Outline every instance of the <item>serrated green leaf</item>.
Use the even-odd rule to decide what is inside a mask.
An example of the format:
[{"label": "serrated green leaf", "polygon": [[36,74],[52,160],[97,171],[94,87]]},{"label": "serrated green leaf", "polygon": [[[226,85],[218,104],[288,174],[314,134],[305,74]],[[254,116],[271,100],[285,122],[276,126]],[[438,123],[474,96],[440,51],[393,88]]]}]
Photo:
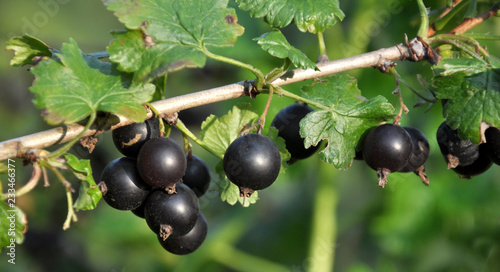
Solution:
[{"label": "serrated green leaf", "polygon": [[114,34],[117,39],[108,48],[111,60],[120,64],[119,68],[128,72],[137,71],[136,78],[141,79],[146,79],[158,76],[167,71],[174,71],[187,67],[200,67],[204,65],[206,60],[204,53],[207,47],[215,47],[232,46],[238,36],[242,35],[244,28],[237,23],[236,10],[227,8],[228,0],[201,0],[197,1],[191,0],[139,0],[135,1],[119,0],[102,0],[108,9],[114,12],[117,17],[130,30],[128,33],[118,32]]},{"label": "serrated green leaf", "polygon": [[89,160],[80,160],[75,156],[71,154],[67,153],[65,156],[66,161],[66,165],[71,169],[77,178],[81,180],[81,183],[79,191],[79,195],[75,202],[73,206],[77,210],[90,210],[95,209],[98,203],[102,197],[102,194],[94,180],[92,174],[92,169]]},{"label": "serrated green leaf", "polygon": [[485,63],[477,59],[461,58],[449,58],[441,61],[434,69],[439,75],[443,76],[447,76],[451,75],[455,73],[462,73],[466,75],[470,75],[480,73],[485,71],[489,68]]},{"label": "serrated green leaf", "polygon": [[211,115],[202,123],[201,128],[200,138],[205,144],[222,157],[224,154],[227,148],[240,134],[243,129],[255,123],[259,116],[253,111],[251,104],[247,103],[243,103],[235,106],[225,115],[219,118],[213,115]]},{"label": "serrated green leaf", "polygon": [[142,105],[150,100],[154,92],[154,85],[132,82],[124,76],[109,63],[104,63],[93,57],[83,54],[78,47],[75,41],[71,39],[69,43],[63,44],[60,54],[55,54],[60,60],[48,59],[41,62],[31,70],[36,77],[34,84],[29,90],[36,95],[33,102],[39,108],[44,110],[46,120],[52,124],[63,123],[70,124],[80,121],[94,112],[103,111],[118,114],[137,122],[143,121],[146,116],[146,112]]},{"label": "serrated green leaf", "polygon": [[285,140],[281,137],[278,136],[279,130],[274,127],[270,126],[267,136],[275,143],[278,148],[280,152],[281,160],[281,164],[280,173],[284,173],[288,166],[288,163],[287,163],[290,159],[291,158],[291,154],[289,152],[286,148]]},{"label": "serrated green leaf", "polygon": [[456,73],[450,76],[444,77],[436,77],[433,82],[433,85],[436,89],[436,94],[439,99],[449,99],[442,110],[449,126],[453,129],[457,129],[461,138],[468,139],[477,144],[481,141],[481,136],[480,129],[482,121],[497,127],[500,127],[500,69],[489,69],[484,72],[468,76],[464,73]]},{"label": "serrated green leaf", "polygon": [[[0,221],[0,253],[3,248],[7,248],[7,253],[10,253],[10,248],[14,248],[14,254],[15,250],[16,244],[21,244],[24,240],[24,234],[26,227],[27,221],[25,216],[23,212],[12,202],[7,203],[3,201],[0,201],[0,218],[3,218]],[[13,258],[14,263],[16,258]],[[10,198],[14,200],[16,198]]]},{"label": "serrated green leaf", "polygon": [[29,35],[25,35],[21,36],[17,36],[10,38],[7,42],[6,50],[14,50],[14,56],[9,65],[16,66],[20,66],[28,64],[35,64],[37,60],[42,57],[51,57],[52,53],[49,46],[40,40],[36,38]]},{"label": "serrated green leaf", "polygon": [[259,18],[264,17],[267,23],[274,27],[278,27],[282,28],[294,22],[300,31],[304,32],[308,31],[312,33],[322,32],[336,23],[337,18],[343,21],[344,15],[339,5],[339,0],[237,0],[241,10],[250,11],[250,16]]},{"label": "serrated green leaf", "polygon": [[306,149],[312,145],[317,145],[320,141],[324,140],[328,143],[325,149],[320,152],[320,158],[324,161],[332,164],[338,169],[345,169],[350,166],[355,156],[355,148],[364,132],[369,128],[375,126],[380,123],[394,117],[394,108],[383,96],[377,96],[371,99],[367,100],[361,96],[361,92],[358,88],[356,79],[346,75],[338,75],[329,77],[322,78],[321,82],[303,88],[304,97],[328,107],[327,110],[319,109],[309,114],[301,120],[300,125],[301,128],[300,133],[304,140]]},{"label": "serrated green leaf", "polygon": [[317,66],[300,50],[290,45],[280,30],[276,29],[271,32],[268,32],[259,37],[255,39],[261,47],[262,49],[266,51],[273,56],[284,59],[284,58],[288,58],[295,66],[304,69],[310,68],[313,69],[318,70]]},{"label": "serrated green leaf", "polygon": [[139,80],[153,78],[160,76],[167,72],[172,72],[186,68],[204,67],[206,60],[204,53],[194,47],[180,45],[172,43],[158,43],[154,46],[146,47],[143,40],[143,35],[141,31],[137,30],[113,32],[115,38],[106,51],[110,54],[110,60],[118,64],[118,67],[121,71],[135,73],[135,77]]}]

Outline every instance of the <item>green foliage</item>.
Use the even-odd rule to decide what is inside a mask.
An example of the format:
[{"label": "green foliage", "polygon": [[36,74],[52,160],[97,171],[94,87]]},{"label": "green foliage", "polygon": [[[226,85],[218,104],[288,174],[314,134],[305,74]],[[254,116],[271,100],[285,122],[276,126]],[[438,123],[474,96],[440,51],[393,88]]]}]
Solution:
[{"label": "green foliage", "polygon": [[231,46],[243,32],[243,27],[237,24],[237,18],[234,9],[227,9],[228,0],[188,1],[166,0],[146,0],[136,1],[114,0],[105,0],[104,3],[130,31],[126,32],[114,32],[116,39],[109,47],[110,59],[119,64],[120,69],[127,72],[135,72],[137,79],[147,79],[156,77],[168,71],[174,71],[187,67],[203,67],[206,60],[205,54],[208,47],[218,47]]},{"label": "green foliage", "polygon": [[276,29],[271,32],[266,33],[256,39],[259,45],[261,45],[262,49],[266,51],[273,56],[280,58],[287,58],[297,67],[304,69],[310,68],[314,69],[318,69],[314,63],[301,51],[294,47],[289,44],[285,37],[280,30]]},{"label": "green foliage", "polygon": [[142,104],[149,101],[154,91],[154,85],[132,82],[116,70],[114,65],[101,62],[97,59],[82,53],[73,39],[68,43],[62,45],[61,53],[56,54],[58,60],[46,59],[30,70],[36,77],[35,83],[29,90],[35,94],[34,102],[35,106],[44,110],[44,118],[51,124],[63,123],[70,124],[77,122],[98,111],[104,111],[122,115],[134,121],[142,121],[147,116]]},{"label": "green foliage", "polygon": [[[394,107],[381,95],[368,99],[362,96],[371,91],[388,95],[395,82],[376,72],[359,74],[360,84],[366,84],[362,94],[356,80],[346,74],[317,79],[312,85],[303,87],[300,95],[275,88],[277,96],[270,107],[275,106],[282,95],[307,103],[316,109],[300,123],[305,147],[325,142],[326,147],[318,156],[334,167],[315,161],[315,157],[300,162],[287,169],[290,156],[274,127],[266,133],[279,147],[282,160],[280,179],[286,180],[261,193],[261,198],[269,192],[263,205],[249,209],[238,209],[235,217],[229,205],[211,204],[207,211],[224,222],[223,228],[218,221],[212,225],[220,232],[210,231],[206,247],[193,255],[181,257],[158,255],[141,234],[140,224],[129,224],[128,218],[100,209],[95,212],[97,219],[86,217],[82,228],[106,241],[105,245],[81,238],[86,248],[85,262],[94,269],[115,270],[116,263],[123,263],[123,252],[135,257],[139,248],[143,252],[140,258],[126,258],[142,269],[145,264],[159,271],[196,267],[208,271],[219,271],[218,262],[232,269],[272,271],[276,261],[293,270],[333,271],[333,256],[345,254],[349,257],[335,265],[340,271],[390,271],[403,270],[422,271],[461,270],[486,270],[497,263],[498,233],[494,218],[498,218],[496,175],[489,173],[479,182],[450,182],[456,176],[433,158],[428,168],[431,181],[440,181],[429,187],[415,187],[410,177],[392,173],[391,191],[380,191],[366,183],[373,173],[366,174],[353,163],[356,148],[366,130],[395,116]],[[207,57],[232,63],[237,63],[211,53],[211,48],[232,46],[245,29],[237,24],[236,11],[228,7],[228,0],[136,0],[102,0],[124,25],[125,30],[111,32],[115,38],[107,48],[107,53],[83,54],[73,39],[58,52],[30,35],[11,38],[6,49],[14,51],[13,66],[34,65],[31,71],[37,78],[31,90],[35,95],[34,104],[42,110],[49,124],[78,122],[101,111],[122,115],[135,121],[143,121],[145,114],[142,104],[162,98],[168,93],[166,73],[189,67],[204,67]],[[447,100],[443,112],[450,126],[459,129],[461,136],[479,143],[481,122],[500,127],[500,62],[494,55],[495,46],[488,45],[488,51],[474,39],[496,41],[499,35],[487,34],[444,35],[434,40],[450,56],[435,67],[430,90],[438,99]],[[285,27],[293,23],[303,32],[321,33],[345,17],[338,0],[237,0],[240,9],[248,11],[252,17],[262,18],[273,27]],[[340,35],[345,35],[357,41],[375,39],[382,25],[385,44],[399,44],[402,37],[392,38],[390,33],[403,33],[395,25],[409,25],[407,19],[417,14],[415,5],[400,3],[404,11],[382,10],[374,19],[368,11],[374,3],[359,1],[347,13],[367,24],[347,26],[344,34],[324,33],[329,48],[337,50]],[[210,116],[201,124],[200,140],[192,139],[220,159],[229,145],[244,130],[257,122],[259,115],[249,104],[239,104],[222,117]],[[69,169],[80,181],[79,197],[73,204],[68,190],[70,209],[93,210],[101,198],[88,160],[81,160],[70,154],[65,154],[65,164],[53,157],[54,169]],[[273,30],[255,39],[262,49],[275,57],[285,59],[285,66],[268,74],[280,76],[291,63],[303,69],[317,67],[303,52],[291,45],[280,30]],[[246,207],[260,199],[257,191],[249,198],[241,198],[239,189],[227,179],[220,160],[210,162],[219,177],[216,187],[222,201],[233,205],[239,202]],[[447,15],[437,20],[436,28],[446,33],[457,20],[475,15],[484,3],[472,0],[461,2]],[[431,136],[441,121],[441,112],[420,113],[416,112],[403,117],[402,124],[416,123],[425,118],[426,132],[433,151],[438,148]],[[26,220],[21,211],[2,202],[0,206],[0,218],[8,218],[11,208],[17,217],[14,235],[16,243],[22,243]],[[418,1],[422,19],[419,35],[433,45],[432,39],[425,39],[429,21],[424,1]],[[7,235],[10,221],[1,219],[0,224],[0,247],[10,245]],[[240,50],[260,63],[260,48],[254,46]],[[335,252],[337,235],[343,235],[349,246]],[[221,73],[220,78],[233,83],[233,73]],[[428,65],[416,72],[413,67],[405,74],[425,73]],[[206,81],[196,77],[197,84],[205,86]],[[256,84],[261,97],[267,91]],[[346,174],[333,168],[345,169],[354,168]],[[216,71],[221,67],[214,65],[206,69]],[[373,253],[367,261],[365,248]],[[104,250],[109,250],[109,254],[98,254]],[[258,99],[252,103],[263,103]]]},{"label": "green foliage", "polygon": [[361,96],[361,92],[358,88],[356,79],[346,75],[340,75],[323,78],[317,83],[303,88],[304,96],[308,99],[325,106],[328,109],[320,109],[308,114],[300,123],[301,130],[300,131],[301,135],[305,140],[306,149],[312,145],[317,145],[320,141],[324,140],[328,142],[327,146],[320,154],[321,159],[328,163],[332,164],[339,169],[345,169],[350,166],[355,156],[355,149],[363,133],[369,128],[375,126],[381,122],[386,121],[390,118],[394,117],[394,108],[383,96],[377,96],[369,100]]},{"label": "green foliage", "polygon": [[327,28],[332,26],[337,22],[337,18],[342,20],[345,16],[340,8],[338,0],[250,0],[237,0],[241,9],[246,11],[250,11],[251,16],[259,18],[264,17],[267,23],[274,27],[278,27],[282,28],[287,26],[293,22],[297,26],[300,31],[304,32],[308,31],[312,33],[322,32]]},{"label": "green foliage", "polygon": [[37,59],[43,57],[48,57],[52,56],[51,48],[46,44],[40,40],[36,38],[29,35],[25,35],[21,36],[16,36],[11,38],[7,43],[6,50],[14,50],[14,56],[11,61],[9,65],[16,66],[20,66],[28,64],[35,64]]},{"label": "green foliage", "polygon": [[66,160],[66,164],[73,172],[77,178],[81,180],[81,183],[79,191],[79,195],[74,204],[74,208],[77,210],[91,210],[96,208],[98,203],[102,197],[102,194],[94,180],[92,173],[91,165],[89,160],[80,160],[75,156],[69,153],[65,155]]},{"label": "green foliage", "polygon": [[475,143],[481,142],[481,123],[485,122],[493,126],[500,127],[500,70],[488,67],[479,61],[471,59],[460,59],[452,61],[451,59],[444,61],[445,72],[440,73],[449,76],[439,76],[434,79],[433,85],[435,88],[437,98],[442,99],[448,99],[444,107],[443,112],[450,127],[454,129],[458,128],[459,134],[463,139],[470,139]]},{"label": "green foliage", "polygon": [[[8,249],[14,247],[14,253],[15,251],[15,244],[21,244],[24,240],[24,234],[27,222],[24,214],[14,203],[8,202],[0,201],[0,218],[3,218],[0,221],[0,253],[3,247]],[[14,198],[8,198],[11,199],[16,199]]]}]

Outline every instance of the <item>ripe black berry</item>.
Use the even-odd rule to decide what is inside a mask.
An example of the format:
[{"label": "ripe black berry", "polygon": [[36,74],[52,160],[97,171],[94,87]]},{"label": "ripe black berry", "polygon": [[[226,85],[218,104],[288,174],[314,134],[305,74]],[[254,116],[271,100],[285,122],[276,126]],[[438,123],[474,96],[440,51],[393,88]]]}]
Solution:
[{"label": "ripe black berry", "polygon": [[300,129],[299,122],[308,114],[314,110],[306,104],[300,103],[296,104],[290,105],[284,108],[276,115],[271,124],[273,126],[277,128],[279,132],[278,135],[285,140],[286,148],[291,153],[291,158],[288,163],[292,163],[298,160],[307,158],[314,154],[319,147],[319,144],[315,146],[310,146],[307,150],[304,146],[304,139],[300,135]]},{"label": "ripe black berry", "polygon": [[463,140],[458,136],[458,131],[450,128],[444,121],[440,126],[437,131],[437,140],[440,150],[448,164],[448,168],[454,168],[458,166],[465,166],[470,165],[476,161],[479,156],[479,145],[472,143],[470,139]]},{"label": "ripe black berry", "polygon": [[429,155],[429,144],[427,139],[424,134],[417,129],[412,127],[403,127],[411,137],[412,145],[412,151],[408,158],[408,164],[402,169],[398,172],[412,172],[414,171],[425,163]]},{"label": "ripe black berry", "polygon": [[113,160],[106,166],[101,175],[99,186],[103,195],[104,200],[112,207],[121,210],[132,210],[138,208],[145,200],[151,188],[150,186],[143,181],[138,172],[136,166],[136,160],[132,158],[124,157]]},{"label": "ripe black berry", "polygon": [[154,138],[158,138],[160,134],[159,120],[155,118],[151,118],[141,123],[135,123],[125,126],[116,129],[112,131],[112,136],[115,147],[117,148],[119,152],[126,156],[136,158],[138,154],[141,147],[149,140]]},{"label": "ripe black berry", "polygon": [[191,189],[182,183],[176,183],[176,193],[169,193],[162,189],[156,189],[151,192],[146,201],[144,212],[146,221],[149,227],[157,234],[166,239],[170,236],[175,237],[187,234],[194,226],[198,217],[199,209],[199,205],[197,197]]},{"label": "ripe black berry", "polygon": [[402,169],[398,172],[413,172],[417,174],[425,185],[429,185],[429,180],[425,170],[424,164],[428,158],[430,150],[428,141],[424,134],[417,129],[412,127],[403,127],[411,137],[412,145],[412,151],[409,156],[407,165]]},{"label": "ripe black berry", "polygon": [[372,168],[377,171],[377,175],[379,176],[379,186],[384,187],[387,182],[387,175],[393,172],[399,171],[407,165],[408,159],[412,151],[412,143],[410,135],[402,127],[392,124],[384,124],[370,130],[365,137],[363,145],[362,155],[366,163]]},{"label": "ripe black berry", "polygon": [[208,189],[210,182],[210,175],[209,170],[207,166],[203,160],[198,157],[194,155],[188,156],[190,154],[186,155],[187,165],[185,173],[182,179],[184,184],[191,188],[198,198],[205,194]]},{"label": "ripe black berry", "polygon": [[182,236],[176,237],[169,237],[168,239],[164,239],[158,235],[158,239],[163,248],[169,252],[175,254],[180,255],[184,255],[189,254],[197,250],[205,240],[207,233],[207,222],[203,214],[200,212],[196,223],[194,227],[186,234]]},{"label": "ripe black berry", "polygon": [[140,174],[144,181],[154,187],[165,188],[173,186],[177,182],[181,180],[186,168],[186,159],[183,150],[176,142],[169,138],[157,138],[151,140],[144,144],[139,153],[137,160],[137,166]]},{"label": "ripe black berry", "polygon": [[277,179],[281,165],[281,158],[279,150],[275,143],[271,139],[264,135],[260,134],[248,134],[239,137],[230,144],[225,153],[223,161],[223,168],[228,179],[239,187],[241,195],[248,197],[256,190],[261,190],[271,185]]},{"label": "ripe black berry", "polygon": [[479,155],[474,162],[468,165],[464,166],[460,165],[451,169],[458,174],[463,178],[467,178],[469,179],[475,176],[483,173],[489,169],[493,163],[489,156],[488,151],[489,151],[487,146],[482,143],[479,147]]},{"label": "ripe black berry", "polygon": [[490,127],[485,131],[486,145],[487,145],[491,160],[498,165],[500,165],[500,129],[499,129],[495,127]]}]

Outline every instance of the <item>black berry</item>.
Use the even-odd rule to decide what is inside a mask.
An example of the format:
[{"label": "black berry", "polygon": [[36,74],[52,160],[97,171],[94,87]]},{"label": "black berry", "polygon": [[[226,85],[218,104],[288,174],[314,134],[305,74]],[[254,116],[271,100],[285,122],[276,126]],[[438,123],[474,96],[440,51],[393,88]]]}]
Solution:
[{"label": "black berry", "polygon": [[112,136],[115,147],[117,148],[119,152],[126,156],[132,157],[136,158],[138,154],[140,149],[145,143],[151,139],[158,138],[160,134],[159,120],[155,118],[151,118],[141,123],[135,123],[125,126],[116,129],[112,131]]},{"label": "black berry", "polygon": [[205,240],[207,233],[207,222],[203,214],[200,211],[199,217],[196,222],[195,226],[186,234],[178,237],[169,237],[168,239],[164,239],[158,234],[158,239],[163,248],[169,252],[175,254],[180,255],[184,255],[189,254],[197,250]]},{"label": "black berry", "polygon": [[136,160],[132,158],[123,157],[114,160],[107,165],[103,171],[100,178],[99,187],[103,195],[103,199],[112,207],[121,210],[132,210],[138,208],[145,200],[151,188],[150,186],[143,181],[138,172],[136,166]]},{"label": "black berry", "polygon": [[193,228],[198,218],[199,209],[199,205],[197,197],[191,189],[182,183],[176,183],[176,193],[169,193],[162,189],[156,189],[151,192],[146,201],[144,211],[146,221],[151,230],[165,239],[171,236],[174,237],[185,235]]},{"label": "black berry", "polygon": [[499,129],[495,127],[489,127],[485,132],[486,144],[488,148],[488,152],[492,161],[498,165],[500,165],[500,129]]},{"label": "black berry", "polygon": [[151,140],[144,144],[139,153],[137,160],[137,166],[140,174],[144,181],[154,187],[165,188],[173,186],[177,182],[181,180],[186,168],[186,159],[183,150],[176,142],[169,138],[157,138]]},{"label": "black berry", "polygon": [[425,163],[429,155],[429,144],[427,139],[424,134],[417,129],[412,127],[403,127],[411,137],[412,145],[412,151],[408,158],[408,164],[402,169],[398,172],[412,172],[414,171]]},{"label": "black berry", "polygon": [[468,139],[463,141],[459,136],[458,131],[450,128],[444,121],[440,126],[437,131],[437,141],[441,152],[445,159],[448,164],[448,168],[454,168],[458,166],[466,166],[471,164],[475,162],[479,156],[479,145],[472,143],[472,141]]},{"label": "black berry", "polygon": [[479,155],[475,161],[468,165],[464,166],[460,165],[451,169],[458,174],[463,178],[467,178],[469,179],[475,176],[483,173],[491,167],[493,163],[489,156],[488,151],[489,151],[487,145],[481,144],[479,148]]},{"label": "black berry", "polygon": [[186,155],[187,165],[185,173],[182,179],[184,184],[191,188],[198,198],[205,194],[209,187],[210,181],[210,175],[209,170],[207,166],[203,160],[198,157],[194,155],[188,156],[190,154]]},{"label": "black berry", "polygon": [[279,132],[279,136],[285,140],[286,148],[291,153],[291,158],[288,163],[292,163],[298,160],[307,158],[314,154],[319,147],[319,144],[315,146],[310,146],[307,150],[304,146],[304,139],[300,135],[300,129],[299,122],[308,114],[314,110],[306,104],[300,103],[290,105],[282,109],[274,118],[271,125],[277,128]]},{"label": "black berry", "polygon": [[279,150],[274,142],[266,136],[261,134],[248,134],[239,137],[230,144],[225,153],[223,161],[223,166],[225,173],[229,180],[238,186],[242,195],[248,197],[256,190],[260,190],[268,187],[275,181],[279,173],[281,165],[281,158]]},{"label": "black berry", "polygon": [[412,143],[410,135],[400,126],[392,124],[384,124],[372,129],[366,134],[363,145],[362,155],[364,160],[372,169],[376,170],[379,177],[379,186],[384,187],[387,182],[387,175],[393,172],[399,171],[407,165],[409,157],[412,151]]}]

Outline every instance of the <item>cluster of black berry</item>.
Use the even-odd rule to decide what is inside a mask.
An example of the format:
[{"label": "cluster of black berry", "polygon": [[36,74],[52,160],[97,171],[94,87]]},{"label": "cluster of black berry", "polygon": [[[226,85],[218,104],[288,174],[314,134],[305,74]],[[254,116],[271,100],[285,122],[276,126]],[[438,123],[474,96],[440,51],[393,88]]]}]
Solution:
[{"label": "cluster of black berry", "polygon": [[463,140],[458,136],[458,131],[450,128],[446,122],[443,122],[438,129],[437,134],[437,140],[442,154],[448,164],[448,168],[453,170],[463,178],[470,178],[473,176],[481,174],[488,170],[492,165],[493,163],[500,164],[500,130],[495,127],[490,127],[486,129],[484,134],[486,143],[480,144],[474,144],[470,139]]},{"label": "cluster of black berry", "polygon": [[[223,161],[223,168],[228,179],[240,188],[240,195],[244,197],[249,197],[254,191],[264,189],[270,186],[277,178],[279,174],[281,166],[281,157],[279,149],[273,141],[268,137],[264,135],[256,133],[251,133],[239,137],[230,144],[225,153]],[[298,160],[307,158],[313,154],[318,149],[319,145],[306,149],[303,144],[304,140],[299,133],[300,129],[299,124],[303,117],[314,110],[305,104],[294,104],[284,108],[276,115],[271,124],[278,129],[278,135],[285,140],[286,148],[291,154],[291,159],[287,162],[290,164]]]},{"label": "cluster of black berry", "polygon": [[135,215],[144,218],[151,230],[156,234],[161,245],[168,251],[172,253],[182,255],[194,252],[204,242],[207,232],[207,222],[199,207],[198,197],[204,194],[208,188],[210,180],[209,170],[204,162],[199,158],[189,153],[185,155],[181,147],[174,141],[169,138],[160,137],[159,120],[152,118],[143,123],[136,123],[116,129],[112,133],[115,146],[125,156],[114,160],[107,165],[101,175],[99,186],[105,200],[111,207],[121,210],[131,210]]},{"label": "cluster of black berry", "polygon": [[425,136],[419,130],[412,127],[403,127],[393,124],[383,124],[369,130],[362,141],[362,146],[361,151],[358,155],[358,159],[364,159],[367,165],[377,171],[377,175],[379,179],[379,186],[384,187],[387,182],[387,177],[390,173],[399,172],[415,172],[422,180],[424,184],[429,185],[429,181],[426,174],[424,165],[429,155],[429,144]]}]

